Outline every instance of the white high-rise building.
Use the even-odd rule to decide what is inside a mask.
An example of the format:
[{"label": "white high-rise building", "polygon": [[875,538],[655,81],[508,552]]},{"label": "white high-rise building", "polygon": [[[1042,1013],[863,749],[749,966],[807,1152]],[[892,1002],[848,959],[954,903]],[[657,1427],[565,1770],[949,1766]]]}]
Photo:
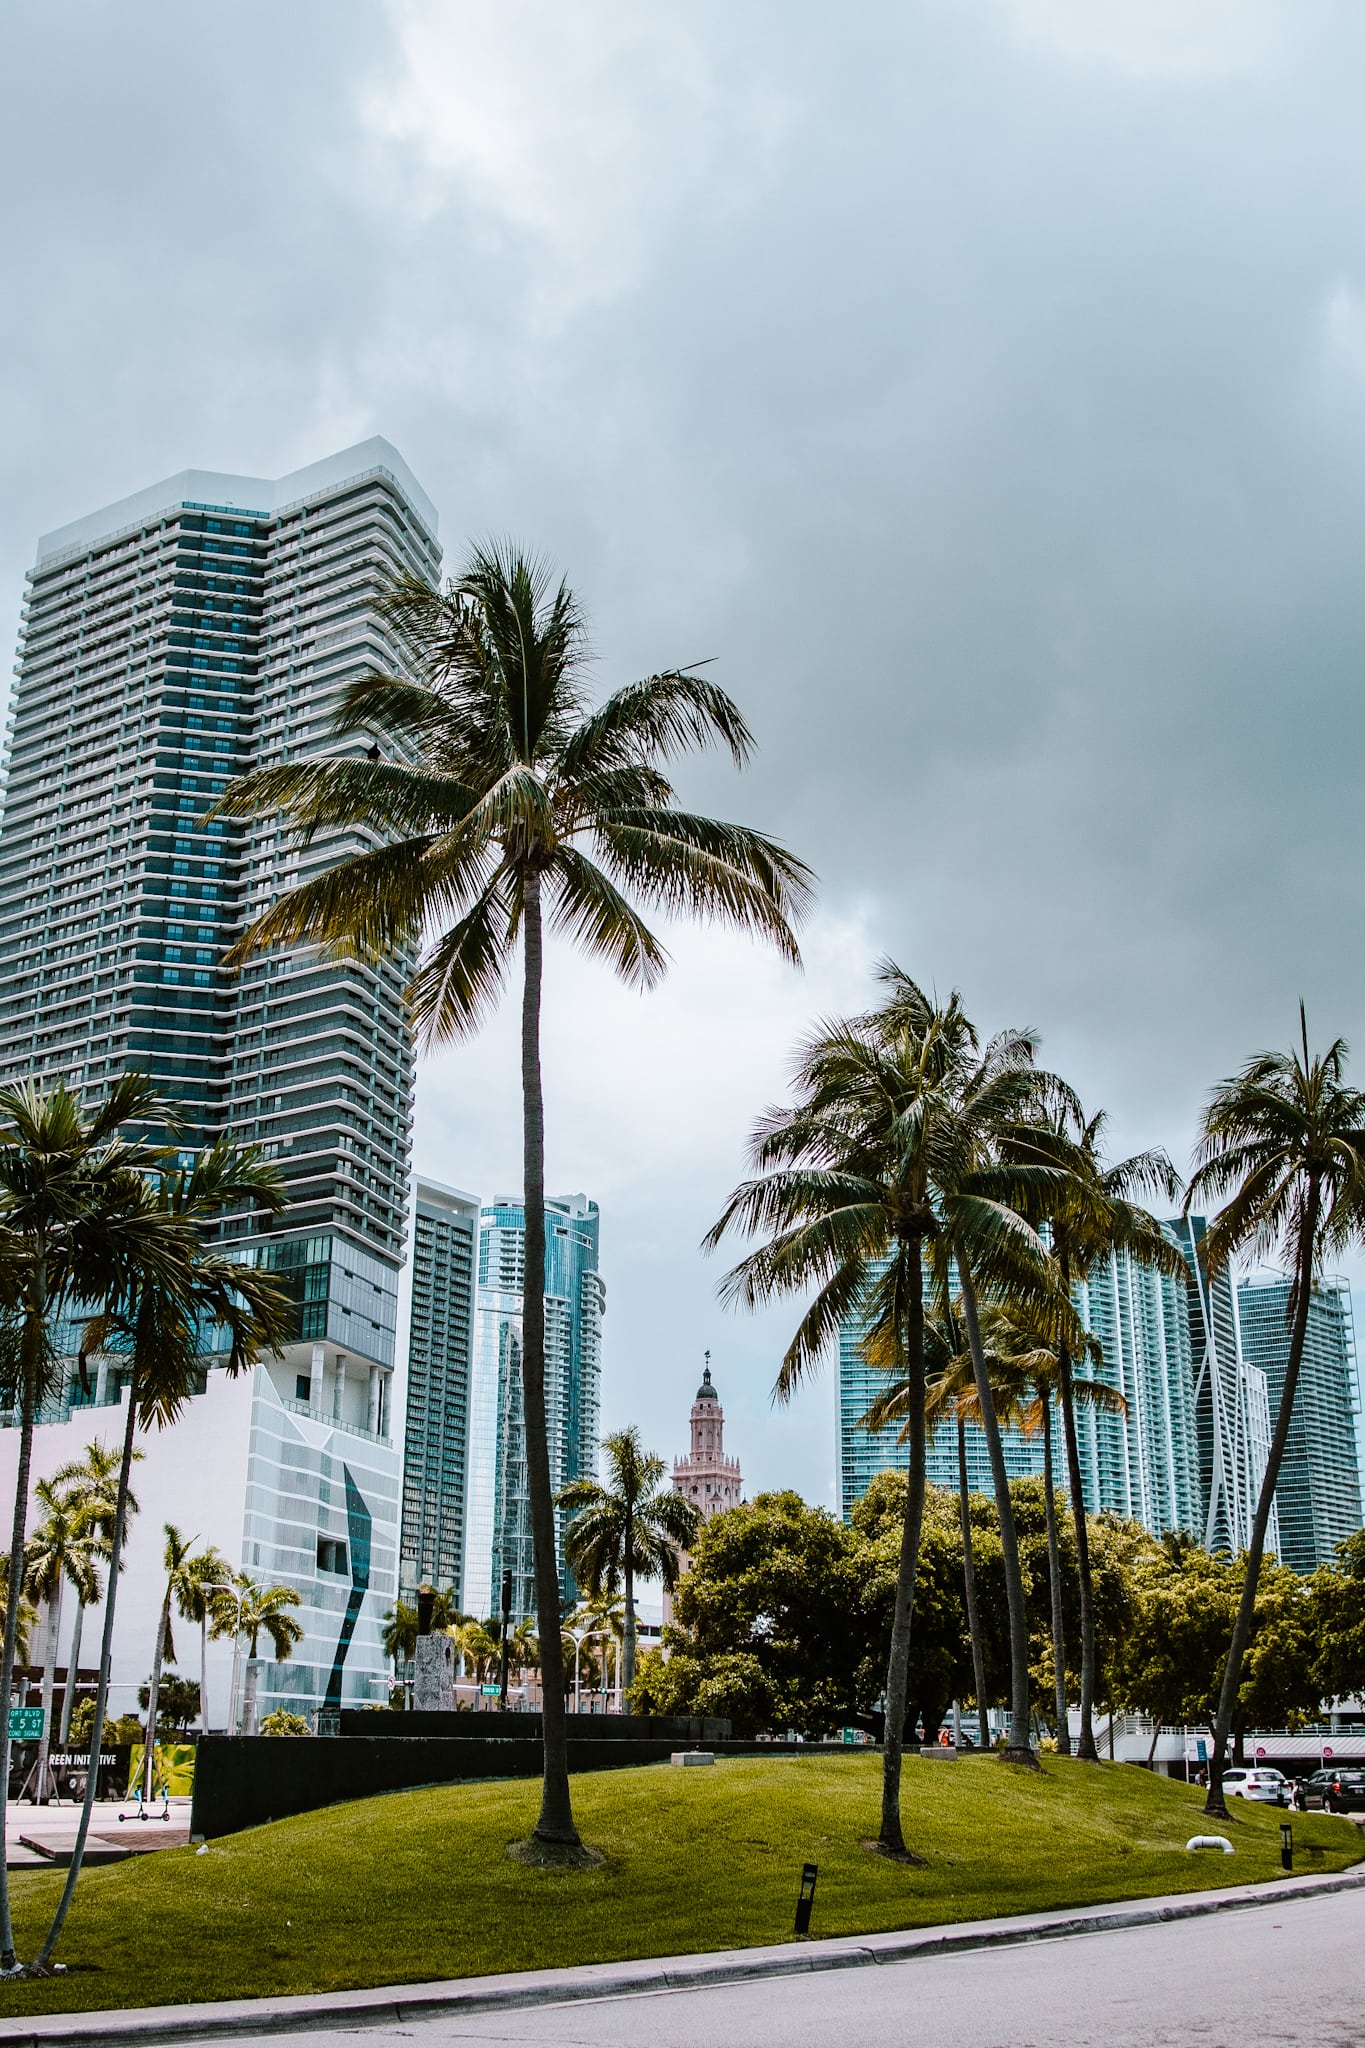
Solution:
[{"label": "white high-rise building", "polygon": [[[405,671],[406,654],[377,601],[399,572],[438,575],[435,511],[396,451],[377,438],[276,480],[187,471],[43,537],[28,583],[0,841],[0,942],[8,969],[0,999],[0,1079],[64,1080],[93,1102],[117,1073],[142,1070],[176,1106],[188,1142],[227,1130],[276,1158],[291,1200],[282,1219],[237,1215],[222,1225],[239,1256],[279,1271],[297,1303],[296,1339],[286,1355],[233,1384],[215,1370],[178,1430],[146,1443],[116,1650],[116,1686],[146,1677],[163,1521],[174,1519],[256,1577],[296,1585],[307,1635],[293,1659],[264,1671],[261,1701],[308,1708],[372,1698],[384,1671],[379,1619],[396,1592],[400,1473],[390,1392],[411,1121],[411,1050],[401,995],[411,962],[397,957],[377,969],[295,948],[252,961],[239,976],[222,970],[224,949],[280,891],[365,842],[323,834],[302,854],[278,821],[225,822],[206,815],[230,777],[269,763],[340,751],[331,720],[341,688],[372,670]],[[100,1361],[88,1393],[74,1369],[38,1434],[34,1476],[64,1463],[92,1438],[117,1435],[124,1377],[113,1358]],[[13,1468],[14,1436],[0,1436],[0,1487]],[[228,1705],[218,1670],[214,1718]]]}]

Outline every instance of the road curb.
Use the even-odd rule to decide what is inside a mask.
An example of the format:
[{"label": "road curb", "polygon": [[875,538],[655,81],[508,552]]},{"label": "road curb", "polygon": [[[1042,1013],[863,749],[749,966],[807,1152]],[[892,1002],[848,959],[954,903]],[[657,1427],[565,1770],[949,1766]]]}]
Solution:
[{"label": "road curb", "polygon": [[1060,1912],[889,1933],[789,1943],[768,1947],[346,1992],[183,2006],[44,2015],[0,2021],[0,2042],[31,2048],[79,2048],[94,2041],[115,2044],[247,2039],[316,2032],[340,2023],[357,2030],[441,2015],[481,2013],[669,1992],[977,1952],[1190,1919],[1365,1888],[1365,1866],[1331,1876],[1295,1878],[1194,1894],[1178,1894],[1074,1912]]}]

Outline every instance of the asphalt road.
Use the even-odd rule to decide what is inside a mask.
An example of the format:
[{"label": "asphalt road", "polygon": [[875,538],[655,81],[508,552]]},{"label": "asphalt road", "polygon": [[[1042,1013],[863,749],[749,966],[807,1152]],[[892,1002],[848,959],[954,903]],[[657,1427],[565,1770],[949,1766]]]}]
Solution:
[{"label": "asphalt road", "polygon": [[315,2032],[296,2037],[313,2048],[444,2048],[444,2043],[541,2044],[549,2048],[614,2048],[821,2048],[847,2043],[864,2048],[1078,2048],[1365,2048],[1365,1892],[1354,1891],[1183,1922],[987,1951],[727,1987],[554,2006],[513,2013],[417,2020],[400,2026]]}]

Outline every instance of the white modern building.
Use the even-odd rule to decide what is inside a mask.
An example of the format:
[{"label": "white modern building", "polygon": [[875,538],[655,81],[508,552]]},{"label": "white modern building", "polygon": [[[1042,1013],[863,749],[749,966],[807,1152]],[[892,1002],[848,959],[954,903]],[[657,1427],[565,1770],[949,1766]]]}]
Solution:
[{"label": "white modern building", "polygon": [[[278,1271],[297,1304],[296,1335],[285,1356],[232,1383],[216,1365],[175,1431],[146,1445],[114,1659],[117,1708],[150,1666],[163,1523],[171,1519],[257,1578],[296,1587],[306,1636],[290,1662],[266,1668],[260,1702],[308,1709],[372,1699],[384,1673],[379,1620],[397,1590],[400,1455],[391,1391],[411,1123],[412,1057],[401,994],[411,963],[399,956],[377,968],[281,950],[231,975],[220,964],[227,945],[283,889],[364,842],[323,834],[302,854],[275,819],[237,825],[207,816],[229,777],[264,764],[342,750],[331,731],[339,691],[369,671],[404,671],[407,656],[377,601],[400,571],[437,576],[436,513],[396,450],[377,438],[276,480],[187,471],[43,537],[29,581],[11,726],[0,854],[0,941],[9,969],[0,998],[0,1079],[64,1080],[92,1102],[118,1072],[145,1071],[175,1105],[188,1141],[227,1130],[276,1157],[291,1200],[282,1219],[239,1214],[222,1226],[238,1256]],[[38,1432],[35,1472],[53,1470],[92,1438],[117,1436],[123,1379],[113,1358],[100,1361],[88,1394],[74,1367]],[[13,1483],[14,1432],[0,1429],[0,1488]],[[221,1670],[210,1681],[215,1719],[227,1704]],[[181,1673],[197,1676],[197,1656],[177,1645]]]}]

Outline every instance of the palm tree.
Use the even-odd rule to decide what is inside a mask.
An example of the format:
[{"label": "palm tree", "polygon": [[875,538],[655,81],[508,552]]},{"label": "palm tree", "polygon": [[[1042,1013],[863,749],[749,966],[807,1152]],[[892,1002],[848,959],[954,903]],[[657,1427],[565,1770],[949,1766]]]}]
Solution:
[{"label": "palm tree", "polygon": [[212,1545],[184,1561],[175,1586],[176,1607],[181,1617],[200,1628],[201,1672],[199,1691],[199,1712],[201,1733],[209,1733],[209,1713],[207,1675],[207,1651],[211,1625],[216,1613],[215,1602],[223,1586],[231,1580],[231,1568],[227,1559]]},{"label": "palm tree", "polygon": [[450,1632],[463,1666],[476,1682],[482,1683],[500,1660],[500,1645],[491,1625],[471,1619],[451,1627]]},{"label": "palm tree", "polygon": [[[120,1452],[116,1446],[106,1446],[97,1438],[86,1449],[84,1456],[61,1467],[53,1476],[53,1484],[71,1490],[82,1522],[90,1533],[95,1556],[104,1561],[109,1556],[113,1525],[117,1509]],[[59,1742],[62,1749],[68,1748],[78,1682],[79,1660],[86,1602],[77,1588],[77,1601],[68,1660],[68,1679],[64,1694]],[[138,1513],[138,1502],[130,1490],[125,1506],[128,1516]],[[143,1453],[135,1449],[134,1460],[142,1459]]]},{"label": "palm tree", "polygon": [[[35,1803],[47,1804],[48,1762],[51,1746],[51,1721],[63,1588],[69,1583],[83,1604],[100,1596],[95,1561],[98,1546],[74,1497],[53,1479],[40,1479],[33,1488],[34,1501],[43,1514],[28,1543],[25,1558],[25,1590],[30,1599],[44,1604],[46,1620],[41,1701],[44,1717],[34,1776]],[[67,1695],[72,1691],[72,1674],[68,1671]]]},{"label": "palm tree", "polygon": [[[92,1756],[100,1750],[107,1704],[117,1589],[126,1530],[130,1475],[138,1429],[172,1426],[210,1357],[232,1377],[252,1367],[263,1350],[279,1351],[294,1333],[294,1310],[276,1277],[265,1269],[238,1263],[206,1244],[207,1232],[227,1208],[242,1202],[267,1215],[280,1213],[286,1200],[277,1170],[262,1160],[257,1149],[223,1138],[192,1156],[191,1163],[144,1182],[147,1232],[168,1249],[160,1263],[126,1261],[122,1283],[110,1289],[112,1303],[86,1327],[85,1346],[91,1351],[114,1347],[127,1362],[127,1403],[91,1745]],[[65,1886],[34,1969],[45,1969],[62,1930],[80,1873],[99,1774],[91,1769]]]},{"label": "palm tree", "polygon": [[525,1617],[511,1632],[509,1648],[510,1667],[521,1677],[540,1668],[540,1656],[538,1632],[533,1618]]},{"label": "palm tree", "polygon": [[149,1682],[147,1733],[144,1757],[144,1799],[149,1805],[153,1796],[155,1768],[155,1733],[158,1723],[158,1696],[163,1660],[175,1664],[176,1658],[173,1637],[172,1610],[190,1595],[192,1578],[188,1570],[194,1538],[185,1538],[176,1526],[166,1522],[163,1526],[163,1567],[167,1575],[165,1590],[159,1613],[153,1662]]},{"label": "palm tree", "polygon": [[[233,1580],[242,1598],[232,1606],[234,1632],[248,1640],[248,1659],[244,1689],[242,1722],[243,1734],[257,1734],[257,1692],[259,1675],[258,1642],[263,1633],[272,1645],[275,1662],[287,1661],[306,1632],[289,1610],[302,1604],[296,1588],[280,1584],[268,1586],[241,1572]],[[226,1595],[219,1595],[225,1611],[228,1604]]]},{"label": "palm tree", "polygon": [[388,615],[423,669],[422,683],[375,675],[344,693],[338,731],[372,741],[360,757],[276,765],[230,787],[221,809],[239,817],[284,810],[308,836],[334,828],[371,834],[379,843],[282,895],[227,956],[241,962],[254,947],[314,942],[383,957],[436,930],[408,993],[419,1035],[429,1044],[471,1033],[497,996],[520,941],[524,966],[521,1025],[525,1247],[522,1358],[528,1480],[544,1670],[544,1782],[536,1838],[575,1851],[558,1627],[560,1594],[544,1393],[544,1121],[540,1045],[544,922],[642,989],[659,979],[667,957],[635,903],[755,930],[797,961],[793,921],[806,906],[812,878],[807,868],[767,835],[682,811],[663,767],[677,751],[720,743],[741,766],[754,742],[740,711],[724,691],[689,671],[670,670],[619,690],[594,710],[587,693],[589,650],[581,613],[565,585],[554,587],[544,567],[504,544],[475,550],[460,578],[441,592],[410,576],[395,586]]},{"label": "palm tree", "polygon": [[[1042,1434],[1044,1504],[1048,1557],[1056,1739],[1059,1753],[1070,1754],[1060,1547],[1056,1512],[1053,1422],[1057,1391],[1058,1315],[1055,1311],[1041,1324],[1027,1308],[996,1302],[982,1308],[981,1326],[997,1423],[1017,1429],[1024,1437]],[[980,1426],[980,1397],[971,1356],[960,1354],[949,1363],[936,1390],[943,1406],[955,1413],[958,1426],[960,1485],[966,1495],[965,1425],[969,1420]],[[1125,1396],[1104,1381],[1072,1377],[1073,1401],[1119,1415],[1127,1413]],[[1074,1322],[1062,1341],[1074,1355],[1103,1360],[1099,1341]]]},{"label": "palm tree", "polygon": [[[45,1093],[33,1082],[0,1091],[0,1400],[19,1415],[19,1439],[10,1556],[22,1559],[25,1548],[34,1426],[41,1404],[62,1373],[51,1330],[74,1303],[104,1302],[135,1273],[149,1277],[172,1270],[177,1254],[176,1231],[159,1221],[145,1172],[165,1160],[165,1153],[118,1137],[125,1124],[146,1125],[160,1113],[159,1101],[143,1076],[127,1075],[114,1083],[104,1101],[87,1117],[76,1097],[61,1085]],[[11,1699],[23,1572],[14,1572],[9,1583],[0,1666],[0,1699]],[[16,1968],[7,1869],[0,1855],[0,1972]],[[0,1735],[0,1785],[9,1781],[8,1718]]]},{"label": "palm tree", "polygon": [[[1139,1199],[1149,1193],[1175,1200],[1181,1184],[1168,1155],[1158,1147],[1111,1164],[1103,1155],[1104,1111],[1087,1119],[1073,1097],[1063,1096],[1024,1126],[1006,1134],[1001,1147],[1007,1158],[1062,1169],[1030,1213],[1047,1225],[1062,1284],[1068,1292],[1115,1254],[1125,1253],[1141,1264],[1182,1279],[1186,1270],[1181,1253]],[[1080,1725],[1077,1753],[1082,1760],[1099,1761],[1093,1726],[1097,1657],[1089,1535],[1084,1506],[1071,1352],[1063,1334],[1056,1347],[1058,1406],[1062,1421],[1068,1486],[1076,1547],[1082,1643]]]},{"label": "palm tree", "polygon": [[399,1681],[402,1666],[415,1658],[419,1618],[415,1605],[409,1605],[399,1598],[392,1609],[385,1611],[381,1633],[381,1642],[384,1655],[393,1662],[395,1683]]},{"label": "palm tree", "polygon": [[[721,1282],[722,1299],[753,1308],[787,1293],[818,1289],[783,1359],[774,1393],[785,1400],[834,1345],[844,1318],[859,1318],[881,1364],[906,1378],[910,1463],[888,1666],[880,1847],[885,1854],[906,1856],[899,1801],[914,1591],[925,1490],[925,1266],[928,1253],[950,1250],[963,1271],[968,1249],[984,1282],[1045,1285],[1049,1261],[1038,1236],[1009,1204],[1028,1172],[987,1172],[980,1139],[993,1118],[1022,1113],[1048,1081],[1032,1066],[1032,1041],[1020,1033],[991,1043],[983,1055],[957,993],[938,1006],[891,962],[877,970],[887,998],[873,1013],[824,1027],[801,1050],[795,1071],[796,1104],[768,1112],[756,1126],[750,1150],[758,1174],[735,1190],[705,1242],[713,1248],[733,1226],[768,1238]],[[1018,1745],[1027,1757],[1027,1631],[1015,1547],[1011,1613],[1023,1638],[1023,1710]]]},{"label": "palm tree", "polygon": [[[25,1667],[30,1661],[30,1638],[38,1619],[36,1611],[26,1596],[21,1593],[16,1641],[16,1663]],[[7,1601],[9,1585],[9,1559],[7,1554],[0,1552],[0,1599]]]},{"label": "palm tree", "polygon": [[[925,1373],[925,1441],[933,1438],[939,1425],[949,1416],[955,1421],[959,1472],[959,1519],[963,1553],[964,1600],[972,1659],[975,1694],[982,1747],[988,1746],[988,1705],[983,1642],[978,1609],[965,1434],[967,1406],[961,1391],[957,1326],[938,1316],[925,1316],[923,1334]],[[859,1426],[876,1433],[898,1419],[903,1422],[899,1442],[909,1442],[910,1380],[902,1379],[883,1391],[859,1420]],[[863,1354],[875,1365],[886,1349],[873,1338],[862,1343]]]},{"label": "palm tree", "polygon": [[702,1519],[699,1510],[665,1483],[667,1467],[660,1456],[644,1453],[638,1429],[633,1426],[610,1434],[601,1441],[607,1467],[607,1484],[581,1476],[557,1494],[557,1505],[572,1514],[565,1536],[565,1557],[577,1581],[591,1597],[624,1591],[623,1691],[628,1692],[634,1685],[636,1656],[635,1577],[658,1578],[669,1593],[677,1586],[681,1554],[693,1545]]},{"label": "palm tree", "polygon": [[1184,1213],[1209,1199],[1228,1198],[1203,1237],[1202,1252],[1210,1277],[1221,1271],[1242,1251],[1260,1258],[1278,1257],[1293,1273],[1288,1306],[1289,1346],[1279,1406],[1252,1525],[1244,1581],[1222,1681],[1210,1764],[1207,1814],[1225,1817],[1221,1780],[1252,1623],[1268,1522],[1292,1417],[1313,1291],[1324,1259],[1353,1249],[1365,1236],[1365,1096],[1346,1080],[1347,1045],[1339,1037],[1320,1055],[1310,1053],[1304,1006],[1300,1003],[1301,1044],[1289,1053],[1261,1052],[1215,1089],[1205,1111]]}]

